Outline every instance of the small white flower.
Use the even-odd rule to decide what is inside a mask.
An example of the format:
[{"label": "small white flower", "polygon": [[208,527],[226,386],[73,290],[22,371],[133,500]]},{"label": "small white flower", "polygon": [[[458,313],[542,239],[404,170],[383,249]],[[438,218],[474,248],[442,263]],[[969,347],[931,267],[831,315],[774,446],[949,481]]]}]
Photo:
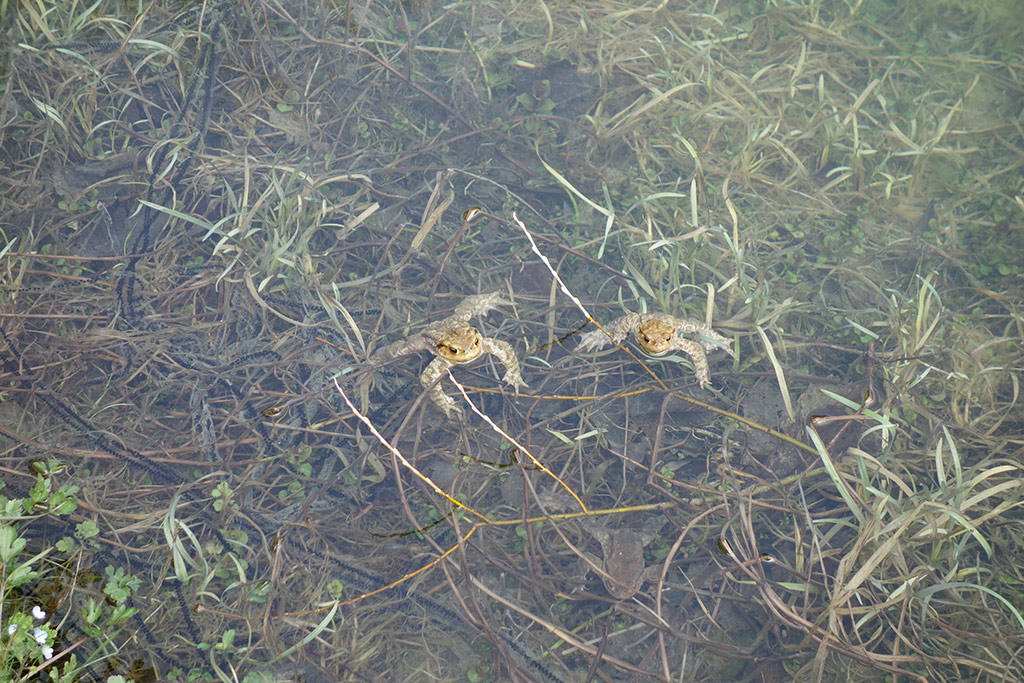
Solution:
[{"label": "small white flower", "polygon": [[39,606],[37,605],[32,607],[31,613],[33,617],[37,620],[44,620],[46,617],[46,612]]},{"label": "small white flower", "polygon": [[9,636],[13,636],[16,631],[17,631],[18,627],[18,625],[14,623],[10,623],[7,628],[8,637]]},{"label": "small white flower", "polygon": [[38,645],[44,645],[46,641],[48,635],[46,631],[42,629],[36,628],[33,632],[33,637]]},{"label": "small white flower", "polygon": [[54,654],[53,648],[50,646],[42,646],[41,650],[44,660],[48,660],[52,658]]}]

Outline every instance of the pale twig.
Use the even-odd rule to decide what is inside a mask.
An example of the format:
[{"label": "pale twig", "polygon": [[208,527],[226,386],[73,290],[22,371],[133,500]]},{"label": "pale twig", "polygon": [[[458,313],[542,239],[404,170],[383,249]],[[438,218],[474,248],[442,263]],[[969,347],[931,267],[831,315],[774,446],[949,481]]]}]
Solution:
[{"label": "pale twig", "polygon": [[[468,578],[475,587],[491,598],[546,629],[580,651],[593,656],[598,655],[598,649],[588,645],[577,638],[571,633],[551,622],[529,611],[496,593],[470,573]],[[602,653],[603,660],[625,671],[647,675],[648,672],[631,664],[606,653]]]},{"label": "pale twig", "polygon": [[583,512],[588,512],[587,508],[577,494],[555,474],[544,465],[524,446],[497,425],[491,418],[480,411],[470,399],[465,389],[454,377],[449,368],[448,373],[449,379],[460,392],[472,411],[482,418],[496,432],[515,446],[520,452],[525,453],[533,464],[556,481],[576,500]]},{"label": "pale twig", "polygon": [[[579,298],[572,293],[552,266],[549,260],[539,249],[531,234],[514,211],[511,216],[530,242],[532,250],[541,260],[550,272],[564,294],[570,298],[588,320],[593,323],[612,340],[612,335],[590,314]],[[653,378],[663,390],[667,390],[667,386],[646,364],[624,345],[619,342],[618,346],[636,360]]]},{"label": "pale twig", "polygon": [[403,456],[400,451],[387,441],[366,416],[360,412],[348,397],[335,376],[334,381],[335,385],[349,409],[364,423],[371,432],[401,463],[405,467],[427,484],[437,493],[445,498],[455,506],[461,508],[483,520],[487,523],[492,523],[489,518],[455,499],[443,490],[428,477],[422,473]]},{"label": "pale twig", "polygon": [[533,251],[541,260],[550,272],[564,294],[568,296],[581,311],[588,321],[594,321],[593,317],[588,311],[581,301],[567,287],[551,264],[549,260],[539,249],[534,239],[523,223],[518,217],[515,211],[512,214],[513,219],[523,232],[529,241]]}]

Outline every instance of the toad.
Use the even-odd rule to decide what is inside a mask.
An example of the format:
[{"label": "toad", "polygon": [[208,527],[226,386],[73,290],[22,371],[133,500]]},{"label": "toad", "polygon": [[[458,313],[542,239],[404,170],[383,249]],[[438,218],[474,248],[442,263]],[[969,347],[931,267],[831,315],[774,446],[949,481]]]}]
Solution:
[{"label": "toad", "polygon": [[629,599],[639,591],[645,581],[655,579],[660,573],[660,568],[655,566],[647,568],[644,561],[644,549],[657,535],[666,522],[666,518],[661,514],[646,521],[641,531],[628,528],[609,529],[603,522],[594,517],[581,517],[581,525],[601,544],[603,561],[587,556],[589,560],[603,569],[602,580],[610,595],[620,600]]},{"label": "toad", "polygon": [[487,294],[468,296],[457,306],[453,315],[443,320],[430,324],[421,331],[401,341],[395,342],[373,354],[367,362],[376,367],[391,359],[423,351],[429,351],[436,356],[420,375],[420,383],[428,392],[429,399],[450,418],[464,413],[452,398],[444,393],[438,381],[451,367],[472,362],[488,353],[494,355],[505,367],[504,381],[516,390],[527,385],[521,377],[518,359],[511,345],[507,342],[482,336],[478,329],[468,322],[473,315],[485,315],[499,306],[510,304],[497,292]]},{"label": "toad", "polygon": [[[710,373],[706,352],[721,348],[735,358],[729,339],[702,322],[694,319],[673,317],[662,313],[629,313],[606,326],[607,333],[601,330],[595,330],[582,335],[578,347],[581,352],[600,348],[610,343],[620,344],[630,332],[635,333],[637,343],[644,352],[652,356],[661,356],[673,350],[683,351],[691,358],[701,387],[706,387],[710,382]],[[683,335],[696,336],[695,340]]]}]

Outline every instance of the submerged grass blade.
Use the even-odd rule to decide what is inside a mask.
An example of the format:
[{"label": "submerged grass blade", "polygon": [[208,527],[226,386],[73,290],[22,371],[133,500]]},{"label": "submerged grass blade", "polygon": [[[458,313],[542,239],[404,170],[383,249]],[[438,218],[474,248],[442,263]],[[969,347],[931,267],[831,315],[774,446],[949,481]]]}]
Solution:
[{"label": "submerged grass blade", "polygon": [[950,582],[927,587],[918,592],[917,597],[922,600],[921,611],[921,624],[924,629],[927,623],[926,619],[930,601],[939,592],[961,588],[975,590],[988,594],[1003,604],[1016,620],[1023,632],[1024,630],[1024,617],[1012,602],[990,588],[977,584],[965,582]]},{"label": "submerged grass blade", "polygon": [[852,513],[862,526],[865,522],[864,513],[850,491],[847,484],[837,469],[835,464],[816,431],[808,426],[806,430],[827,472]]},{"label": "submerged grass blade", "polygon": [[756,328],[773,368],[787,414],[790,420],[795,420],[795,414],[792,402],[784,372],[777,358],[773,347],[763,327],[757,324]]}]

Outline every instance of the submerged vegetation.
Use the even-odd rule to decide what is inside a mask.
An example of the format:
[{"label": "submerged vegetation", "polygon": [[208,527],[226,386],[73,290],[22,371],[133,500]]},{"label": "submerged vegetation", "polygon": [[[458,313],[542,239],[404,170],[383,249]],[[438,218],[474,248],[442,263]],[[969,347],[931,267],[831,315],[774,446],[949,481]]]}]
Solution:
[{"label": "submerged vegetation", "polygon": [[[525,680],[694,680],[791,679],[1019,680],[1024,632],[1022,408],[1024,215],[1023,28],[1006,17],[1008,3],[938,0],[914,10],[875,0],[843,2],[630,3],[215,1],[193,2],[0,2],[0,24],[12,43],[0,61],[0,506],[0,682],[32,680],[44,668],[52,681]],[[705,333],[651,358],[632,345],[580,354],[580,337],[629,313],[663,314]],[[476,363],[423,374],[430,353],[369,365],[372,354],[455,318],[490,346]],[[491,292],[508,303],[485,318],[452,315],[466,296]],[[500,381],[512,346],[527,387],[512,391]],[[421,374],[457,403],[448,420],[430,401]],[[722,334],[710,351],[710,384],[700,387],[690,362]]]}]

